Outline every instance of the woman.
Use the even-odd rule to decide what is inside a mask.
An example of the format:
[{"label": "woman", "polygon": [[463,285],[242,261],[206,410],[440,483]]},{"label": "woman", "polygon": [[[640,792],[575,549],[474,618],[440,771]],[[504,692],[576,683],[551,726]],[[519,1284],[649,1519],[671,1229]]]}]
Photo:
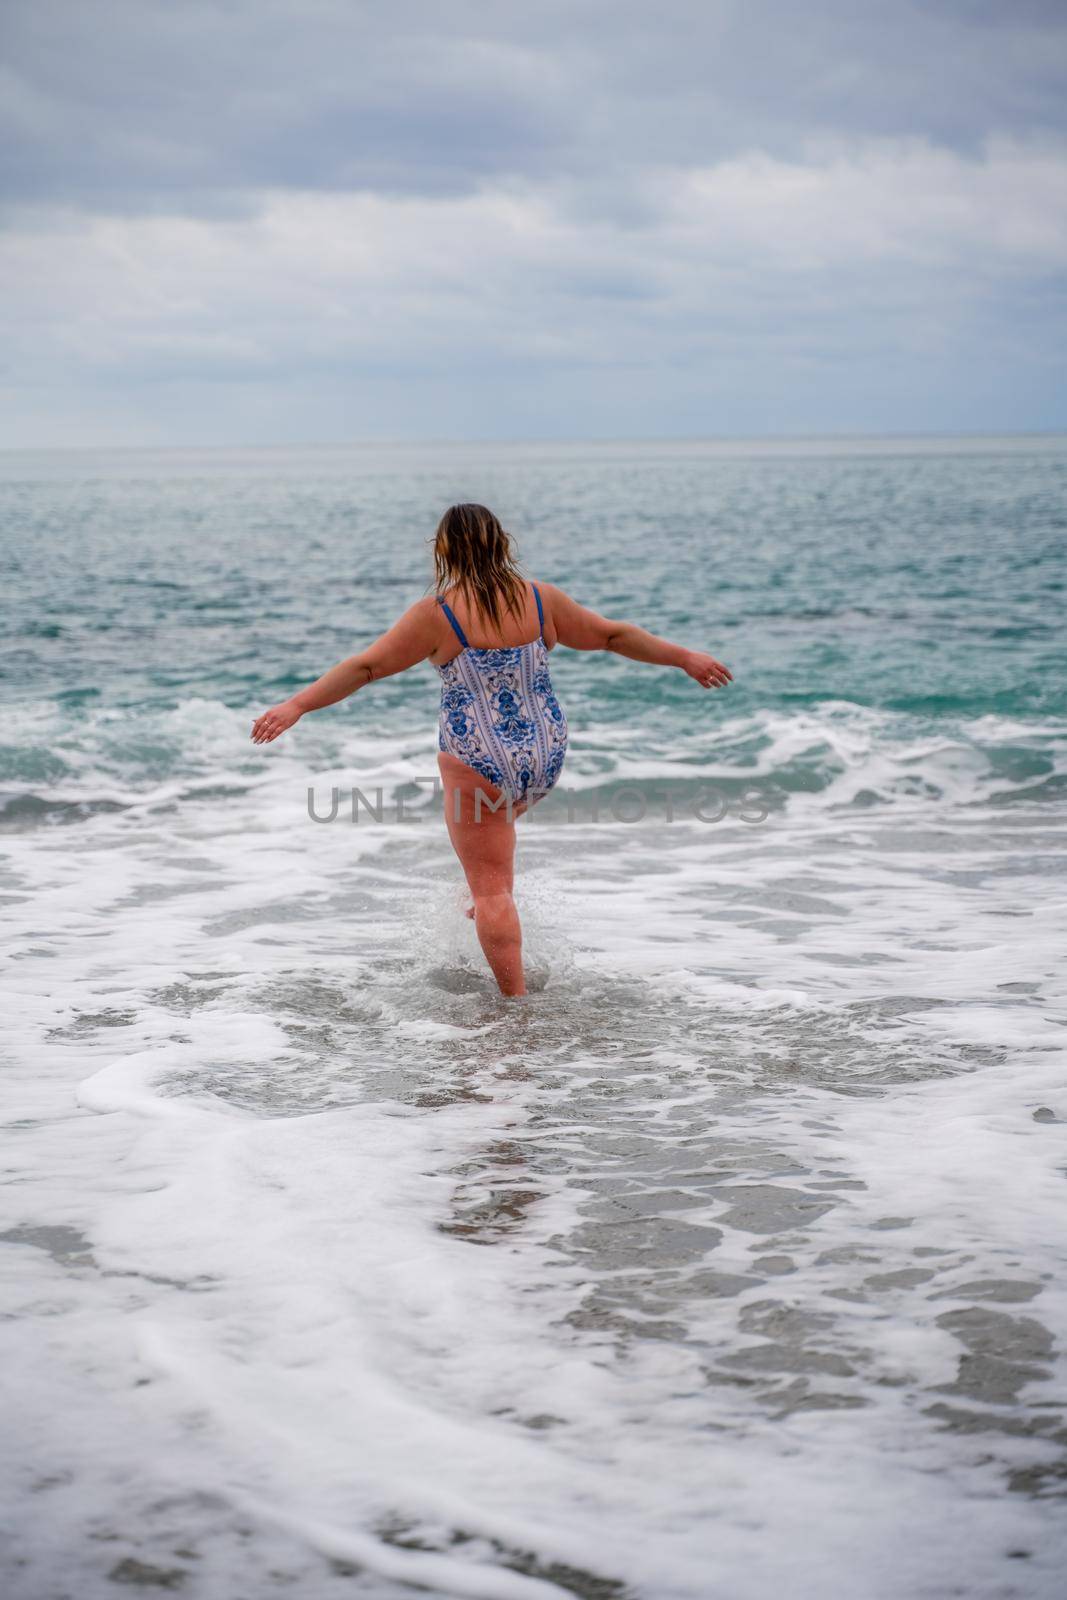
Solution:
[{"label": "woman", "polygon": [[471,890],[476,934],[503,995],[525,994],[520,923],[512,896],[516,818],[557,782],[566,752],[567,724],[551,686],[547,653],[559,643],[577,650],[608,650],[636,661],[679,668],[707,689],[731,682],[730,671],[710,655],[671,644],[632,624],[608,620],[580,605],[555,585],[526,582],[515,563],[509,538],[496,517],[484,506],[466,503],[448,509],[434,535],[435,594],[417,602],[371,647],[333,667],[312,685],[260,716],[252,728],[253,743],[270,743],[307,712],[332,705],[371,683],[430,659],[442,679],[438,754],[449,834]]}]

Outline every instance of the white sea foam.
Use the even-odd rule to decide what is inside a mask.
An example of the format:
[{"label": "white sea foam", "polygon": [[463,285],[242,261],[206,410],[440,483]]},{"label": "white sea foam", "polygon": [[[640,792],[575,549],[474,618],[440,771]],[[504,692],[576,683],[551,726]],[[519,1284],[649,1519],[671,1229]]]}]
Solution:
[{"label": "white sea foam", "polygon": [[[760,823],[522,824],[521,894],[536,992],[510,1008],[491,994],[440,825],[311,823],[298,746],[249,772],[236,721],[198,705],[170,718],[169,732],[243,783],[239,796],[179,799],[174,780],[116,790],[127,809],[8,839],[10,1114],[5,1156],[4,1359],[13,1394],[8,1459],[23,1596],[51,1592],[74,1548],[85,1551],[78,1592],[106,1595],[120,1557],[179,1574],[189,1594],[269,1593],[279,1571],[309,1594],[536,1596],[600,1593],[598,1581],[652,1600],[760,1600],[775,1587],[801,1599],[1058,1595],[1063,1553],[1043,1499],[1061,1466],[1064,1083],[1063,899],[1044,863],[1057,822],[1035,806],[1002,815],[975,805],[994,785],[987,750],[1028,732],[989,717],[956,739],[915,737],[886,716],[834,705],[793,720],[771,712],[700,738],[707,765],[619,756],[611,777],[714,775],[716,745],[757,740],[756,775],[782,773],[814,752],[828,779]],[[352,734],[317,783],[324,788],[370,769],[399,784],[425,768],[432,746]],[[601,782],[576,743],[578,782]]]}]

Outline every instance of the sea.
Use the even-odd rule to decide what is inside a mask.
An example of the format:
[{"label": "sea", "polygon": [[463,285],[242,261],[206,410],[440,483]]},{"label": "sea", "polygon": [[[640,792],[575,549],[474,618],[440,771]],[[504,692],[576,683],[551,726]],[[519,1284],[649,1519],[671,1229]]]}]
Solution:
[{"label": "sea", "polygon": [[[1024,437],[31,452],[0,455],[4,588],[0,746],[0,899],[5,957],[0,1193],[3,1590],[9,1600],[113,1600],[123,1587],[202,1600],[400,1600],[409,1595],[516,1600],[1060,1600],[1067,1557],[1067,852],[1067,437]],[[378,636],[431,585],[430,538],[455,500],[486,502],[514,535],[523,569],[599,611],[720,657],[735,681],[707,692],[678,671],[558,647],[550,663],[571,736],[560,789],[519,821],[517,883],[531,993],[502,1000],[478,950],[434,787],[438,678],[427,662],[304,720],[269,747],[250,743],[253,718]]]}]

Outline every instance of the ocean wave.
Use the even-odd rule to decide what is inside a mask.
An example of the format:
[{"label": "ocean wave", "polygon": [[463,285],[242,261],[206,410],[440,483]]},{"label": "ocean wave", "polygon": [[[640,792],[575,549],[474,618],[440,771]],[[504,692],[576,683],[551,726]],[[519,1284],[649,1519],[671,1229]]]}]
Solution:
[{"label": "ocean wave", "polygon": [[[792,711],[767,708],[684,731],[575,727],[561,788],[589,803],[634,785],[681,806],[710,790],[735,803],[751,792],[771,812],[804,802],[839,808],[1052,804],[1061,801],[1067,784],[1067,719],[986,716],[938,723],[840,700]],[[353,726],[346,717],[308,719],[297,734],[265,750],[250,745],[248,710],[194,696],[172,707],[93,708],[74,715],[55,701],[20,707],[5,724],[0,760],[6,778],[0,798],[0,827],[17,830],[85,821],[101,814],[227,800],[266,784],[327,797],[331,789],[381,791],[388,802],[430,793],[437,762],[432,726]]]}]

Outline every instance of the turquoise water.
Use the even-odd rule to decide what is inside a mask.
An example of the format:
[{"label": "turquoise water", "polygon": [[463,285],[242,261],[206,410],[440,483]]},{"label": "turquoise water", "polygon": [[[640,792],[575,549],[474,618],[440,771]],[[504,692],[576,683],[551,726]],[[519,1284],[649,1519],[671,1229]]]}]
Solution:
[{"label": "turquoise water", "polygon": [[[1067,439],[1038,439],[4,455],[0,464],[6,571],[0,781],[10,1052],[1,1257],[5,1369],[17,1380],[5,1498],[17,1513],[13,1592],[111,1594],[117,1581],[181,1584],[183,1593],[443,1594],[757,1600],[783,1584],[794,1597],[1058,1595],[1065,1546],[1050,1512],[1063,1476],[1064,832],[1067,648],[1063,626]],[[562,795],[521,824],[519,887],[534,992],[510,1007],[493,993],[462,910],[459,876],[425,782],[434,772],[437,677],[427,664],[302,722],[273,747],[249,744],[253,716],[382,632],[430,583],[429,535],[447,503],[474,497],[499,511],[531,576],[728,662],[736,682],[708,695],[680,674],[558,649],[551,670],[572,731]],[[307,803],[355,787],[408,801],[410,821],[314,823]],[[638,785],[645,815],[621,821],[612,800]],[[714,825],[691,810],[712,793],[731,807]]]},{"label": "turquoise water", "polygon": [[[588,604],[718,651],[737,667],[728,705],[699,705],[686,680],[598,658],[557,658],[560,681],[581,727],[635,726],[648,711],[650,747],[685,751],[686,738],[716,721],[844,703],[892,714],[903,733],[959,729],[985,716],[1036,719],[1063,714],[1066,647],[1063,620],[1066,451],[1056,439],[975,447],[813,446],[781,457],[758,450],[731,455],[695,446],[326,451],[4,458],[1,500],[10,578],[4,664],[16,704],[52,704],[79,726],[122,716],[122,752],[102,734],[108,769],[134,783],[187,770],[188,754],[159,737],[155,719],[193,698],[249,711],[288,692],[384,629],[428,584],[427,537],[443,504],[477,492],[501,509],[531,572],[561,584]],[[429,669],[390,682],[359,702],[360,723],[373,733],[417,735],[433,708]],[[19,746],[3,751],[8,778],[32,780],[42,768]],[[54,782],[80,769],[61,746],[52,750],[44,774]],[[262,756],[246,752],[248,771],[262,770]],[[304,724],[302,740],[326,737]],[[786,790],[799,773],[776,774]],[[1035,756],[1035,777],[1050,774]]]}]

